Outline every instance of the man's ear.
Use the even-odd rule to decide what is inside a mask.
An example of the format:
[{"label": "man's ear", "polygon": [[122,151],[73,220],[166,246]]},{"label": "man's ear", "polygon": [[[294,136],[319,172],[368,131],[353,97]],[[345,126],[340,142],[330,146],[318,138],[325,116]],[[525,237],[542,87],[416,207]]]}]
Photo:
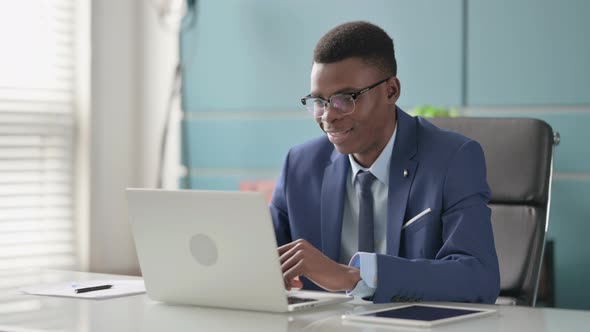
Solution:
[{"label": "man's ear", "polygon": [[392,77],[386,82],[387,86],[387,103],[390,104],[395,104],[399,98],[400,97],[401,87],[399,79],[396,77]]}]

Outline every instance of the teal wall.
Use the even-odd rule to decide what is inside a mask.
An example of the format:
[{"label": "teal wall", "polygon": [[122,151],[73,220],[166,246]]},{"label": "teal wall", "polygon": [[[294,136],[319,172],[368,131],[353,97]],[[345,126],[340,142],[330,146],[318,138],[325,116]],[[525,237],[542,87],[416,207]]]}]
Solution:
[{"label": "teal wall", "polygon": [[469,1],[467,20],[467,101],[469,105],[492,105],[496,106],[517,105],[590,105],[590,38],[590,0],[495,0],[493,1]]},{"label": "teal wall", "polygon": [[211,189],[237,189],[241,180],[274,179],[289,147],[321,134],[319,129],[300,107],[299,99],[308,93],[312,49],[321,35],[337,24],[353,20],[368,20],[382,26],[394,39],[402,89],[401,107],[407,109],[424,104],[458,107],[469,116],[524,116],[544,119],[562,134],[562,142],[556,151],[555,172],[549,237],[555,241],[557,306],[590,309],[590,287],[582,287],[590,281],[590,243],[584,238],[590,232],[590,153],[588,149],[590,117],[590,25],[590,0],[498,0],[494,1],[358,0],[290,1],[260,0],[198,1],[196,21],[189,14],[181,39],[183,71],[183,103],[186,114],[183,123],[183,163],[189,172],[181,181],[184,186]]}]

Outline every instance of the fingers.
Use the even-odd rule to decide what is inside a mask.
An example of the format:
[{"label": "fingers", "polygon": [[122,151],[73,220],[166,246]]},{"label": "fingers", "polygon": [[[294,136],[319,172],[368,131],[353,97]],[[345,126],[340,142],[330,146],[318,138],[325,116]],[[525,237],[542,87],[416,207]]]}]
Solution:
[{"label": "fingers", "polygon": [[303,282],[297,277],[293,279],[292,278],[290,284],[291,288],[302,289],[303,287]]},{"label": "fingers", "polygon": [[[281,269],[284,273],[290,269],[295,265],[302,261],[303,261],[304,255],[304,251],[302,250],[297,250],[297,247],[295,247],[290,251],[289,251],[281,256]],[[293,277],[297,276],[299,275],[295,275]],[[285,256],[289,256],[290,257],[285,257]]]},{"label": "fingers", "polygon": [[284,279],[285,288],[286,290],[290,290],[294,288],[297,289],[302,289],[303,287],[303,282],[298,278],[300,277],[296,277],[290,280],[286,279]]},{"label": "fingers", "polygon": [[297,243],[298,242],[294,241],[292,242],[291,242],[282,246],[278,247],[278,251],[279,255],[281,255],[283,254],[297,244]]},{"label": "fingers", "polygon": [[288,270],[282,274],[286,284],[288,284],[288,288],[286,289],[290,290],[292,285],[291,284],[292,280],[296,277],[297,277],[301,274],[300,270],[301,270],[303,266],[303,262],[299,261]]},{"label": "fingers", "polygon": [[294,255],[299,251],[300,251],[304,250],[303,245],[304,244],[298,243],[293,246],[287,251],[280,255],[280,261],[281,265],[282,265]]},{"label": "fingers", "polygon": [[279,255],[281,255],[292,248],[298,244],[302,243],[303,244],[308,242],[302,239],[299,239],[284,245],[278,248]]},{"label": "fingers", "polygon": [[315,247],[305,240],[299,239],[284,245],[278,248],[278,252],[280,256],[281,269],[283,272],[283,276],[286,290],[290,290],[292,288],[302,288],[304,283],[297,279],[300,275],[305,275],[311,271],[306,271],[310,268],[303,258],[309,256],[312,263],[316,252],[321,254]]}]

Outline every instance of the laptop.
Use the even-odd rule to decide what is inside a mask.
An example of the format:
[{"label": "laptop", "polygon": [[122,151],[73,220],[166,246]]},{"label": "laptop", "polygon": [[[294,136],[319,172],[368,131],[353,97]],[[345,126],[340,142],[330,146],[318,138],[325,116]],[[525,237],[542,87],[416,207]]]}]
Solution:
[{"label": "laptop", "polygon": [[138,257],[148,295],[151,299],[169,303],[275,312],[286,312],[328,304],[341,303],[354,299],[344,294],[296,290],[287,292],[284,287],[274,231],[266,198],[262,193],[247,192],[179,190],[127,189],[129,217]]}]

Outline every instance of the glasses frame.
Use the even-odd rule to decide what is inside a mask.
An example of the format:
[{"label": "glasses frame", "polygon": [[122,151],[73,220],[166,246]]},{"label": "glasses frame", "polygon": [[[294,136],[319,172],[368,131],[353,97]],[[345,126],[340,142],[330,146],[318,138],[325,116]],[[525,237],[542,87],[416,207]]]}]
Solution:
[{"label": "glasses frame", "polygon": [[315,118],[321,118],[327,109],[328,106],[334,109],[332,102],[332,98],[336,96],[349,96],[353,102],[353,106],[352,111],[345,113],[337,112],[342,115],[347,115],[353,113],[356,108],[356,99],[361,95],[367,92],[385,82],[392,78],[394,76],[390,76],[367,87],[363,88],[356,92],[350,93],[339,93],[331,96],[327,99],[320,97],[313,97],[309,94],[301,99],[301,103],[304,105],[307,112],[313,114],[315,113],[307,108],[307,100],[314,99],[323,101],[323,106],[324,112],[320,116]]}]

